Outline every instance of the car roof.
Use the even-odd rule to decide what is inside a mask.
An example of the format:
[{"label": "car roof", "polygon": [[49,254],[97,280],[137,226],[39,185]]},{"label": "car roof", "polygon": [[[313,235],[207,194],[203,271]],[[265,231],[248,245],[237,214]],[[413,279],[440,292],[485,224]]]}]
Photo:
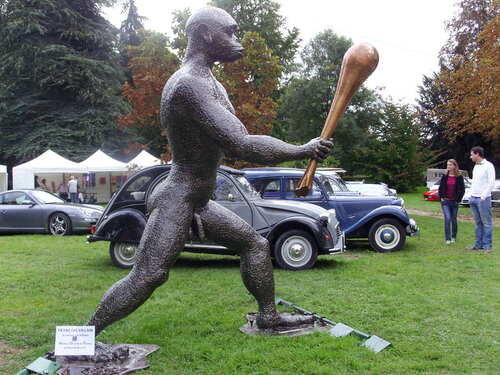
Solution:
[{"label": "car roof", "polygon": [[[304,169],[297,168],[275,167],[264,167],[260,168],[246,168],[242,170],[246,175],[250,177],[255,176],[275,176],[298,177],[302,177],[304,173]],[[317,176],[332,177],[330,176],[339,177],[336,173],[323,173],[323,171],[316,171],[315,175]]]},{"label": "car roof", "polygon": [[[0,193],[1,194],[9,193],[14,192],[29,192],[38,190],[38,189],[12,189],[14,190],[9,190],[1,192]],[[45,191],[43,190],[39,190],[40,191]]]}]

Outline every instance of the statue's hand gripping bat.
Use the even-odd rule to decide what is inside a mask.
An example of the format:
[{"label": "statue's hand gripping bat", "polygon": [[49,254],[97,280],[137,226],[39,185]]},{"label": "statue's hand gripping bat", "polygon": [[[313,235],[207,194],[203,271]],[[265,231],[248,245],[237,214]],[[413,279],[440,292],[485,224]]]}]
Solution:
[{"label": "statue's hand gripping bat", "polygon": [[[354,94],[361,85],[377,67],[379,58],[377,50],[371,45],[365,43],[361,43],[350,47],[344,56],[341,68],[339,80],[333,101],[331,105],[329,113],[320,136],[321,138],[328,139],[332,136],[338,121],[348,104]],[[317,165],[317,160],[310,160],[307,168],[294,193],[299,197],[303,197],[307,195],[311,188]]]}]

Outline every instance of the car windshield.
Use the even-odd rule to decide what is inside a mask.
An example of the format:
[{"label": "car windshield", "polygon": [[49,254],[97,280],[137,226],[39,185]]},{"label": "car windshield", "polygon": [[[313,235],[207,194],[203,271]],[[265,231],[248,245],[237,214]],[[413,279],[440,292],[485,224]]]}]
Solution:
[{"label": "car windshield", "polygon": [[51,193],[45,191],[39,190],[35,190],[31,191],[31,193],[37,200],[45,204],[49,204],[54,203],[62,204],[66,202],[65,201],[57,196]]},{"label": "car windshield", "polygon": [[237,176],[239,177],[235,177],[235,179],[238,183],[239,186],[243,191],[248,198],[253,199],[261,199],[260,195],[253,187],[249,182],[246,177],[242,176]]},{"label": "car windshield", "polygon": [[343,181],[340,179],[335,178],[331,177],[328,177],[324,179],[323,184],[324,187],[326,192],[329,196],[334,196],[336,192],[342,192],[349,191],[349,190]]}]

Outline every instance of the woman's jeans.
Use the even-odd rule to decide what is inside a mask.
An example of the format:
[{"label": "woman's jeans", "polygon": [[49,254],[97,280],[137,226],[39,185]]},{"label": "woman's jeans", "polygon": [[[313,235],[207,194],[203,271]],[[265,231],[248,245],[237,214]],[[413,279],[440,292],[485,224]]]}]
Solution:
[{"label": "woman's jeans", "polygon": [[471,195],[469,202],[470,206],[475,222],[475,240],[474,247],[481,249],[491,249],[492,245],[492,219],[491,200],[491,196],[481,201],[480,197],[472,197]]},{"label": "woman's jeans", "polygon": [[444,217],[445,240],[449,241],[452,239],[456,239],[457,233],[457,220],[458,206],[458,202],[450,200],[441,200],[441,205]]}]

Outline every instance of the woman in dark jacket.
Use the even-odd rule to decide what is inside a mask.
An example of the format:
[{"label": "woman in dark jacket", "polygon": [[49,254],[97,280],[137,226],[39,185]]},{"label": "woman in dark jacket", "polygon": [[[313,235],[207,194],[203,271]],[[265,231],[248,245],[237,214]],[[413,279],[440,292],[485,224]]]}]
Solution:
[{"label": "woman in dark jacket", "polygon": [[439,195],[444,218],[445,237],[446,245],[456,241],[457,229],[457,216],[459,204],[460,203],[465,192],[464,178],[461,176],[457,162],[453,159],[449,159],[447,162],[447,173],[441,177],[439,185]]}]

